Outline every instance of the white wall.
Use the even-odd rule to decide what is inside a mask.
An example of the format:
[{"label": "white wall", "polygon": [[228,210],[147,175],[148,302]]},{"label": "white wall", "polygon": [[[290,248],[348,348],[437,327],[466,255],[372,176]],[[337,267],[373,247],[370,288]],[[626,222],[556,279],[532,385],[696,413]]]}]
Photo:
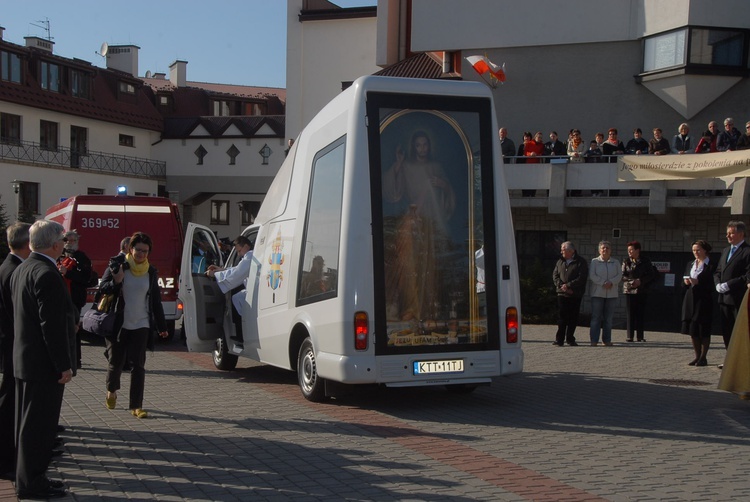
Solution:
[{"label": "white wall", "polygon": [[720,2],[708,2],[704,0],[570,0],[563,2],[556,0],[539,0],[532,2],[521,2],[514,0],[413,0],[411,48],[415,51],[429,51],[553,45],[600,42],[628,41],[686,25],[750,27],[750,3],[745,0],[724,0]]},{"label": "white wall", "polygon": [[286,114],[286,138],[294,138],[315,115],[324,106],[341,91],[341,82],[352,81],[361,76],[371,74],[382,69],[375,64],[376,38],[376,17],[354,19],[311,21],[299,22],[299,16],[302,6],[302,0],[287,0],[287,64],[286,87],[287,91]]}]

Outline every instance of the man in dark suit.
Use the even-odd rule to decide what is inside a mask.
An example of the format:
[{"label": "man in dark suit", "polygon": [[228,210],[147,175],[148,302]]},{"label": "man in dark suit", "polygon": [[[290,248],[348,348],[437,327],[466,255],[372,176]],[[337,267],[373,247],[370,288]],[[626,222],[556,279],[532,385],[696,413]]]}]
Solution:
[{"label": "man in dark suit", "polygon": [[19,498],[51,498],[67,496],[62,482],[49,480],[46,475],[53,448],[65,385],[72,380],[74,373],[75,341],[75,310],[66,283],[55,265],[64,248],[62,224],[41,219],[30,227],[30,247],[32,251],[28,259],[18,266],[11,279],[14,314],[14,334],[13,363],[16,382],[17,438],[16,492]]},{"label": "man in dark suit", "polygon": [[13,327],[13,312],[10,279],[14,271],[30,255],[29,242],[29,230],[30,224],[18,222],[8,227],[6,231],[10,252],[0,267],[0,370],[2,374],[0,384],[0,479],[15,480],[15,474],[15,380],[13,372],[12,356],[14,332]]},{"label": "man in dark suit", "polygon": [[714,280],[719,301],[721,326],[725,346],[728,346],[738,311],[750,280],[750,246],[745,241],[746,227],[743,221],[730,221],[727,226],[727,240],[730,245],[723,250],[714,275]]}]

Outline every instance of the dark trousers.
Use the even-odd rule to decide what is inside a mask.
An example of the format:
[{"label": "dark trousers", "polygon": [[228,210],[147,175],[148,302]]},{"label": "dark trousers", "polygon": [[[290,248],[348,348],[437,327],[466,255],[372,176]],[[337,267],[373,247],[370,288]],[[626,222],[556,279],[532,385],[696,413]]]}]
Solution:
[{"label": "dark trousers", "polygon": [[634,332],[636,335],[638,340],[644,340],[644,334],[646,299],[646,294],[626,294],[627,318],[626,329],[627,327],[627,338],[631,340],[634,338]]},{"label": "dark trousers", "polygon": [[231,338],[233,338],[237,341],[243,344],[244,340],[242,329],[242,317],[232,302],[232,308],[231,317],[234,324],[235,330],[235,336]]},{"label": "dark trousers", "polygon": [[134,330],[122,329],[116,341],[107,339],[107,348],[109,352],[109,361],[106,382],[108,392],[115,392],[120,389],[122,371],[126,359],[132,364],[129,400],[129,409],[139,409],[143,407],[143,401],[145,381],[145,365],[147,344],[150,333],[150,328],[141,328]]},{"label": "dark trousers", "polygon": [[49,481],[46,474],[51,458],[63,398],[64,386],[56,381],[28,381],[16,379],[16,423],[17,445],[16,491],[40,492],[49,488]]},{"label": "dark trousers", "polygon": [[13,375],[13,371],[12,364],[6,364],[3,370],[0,383],[0,473],[11,472],[15,472],[15,459],[16,455],[15,440],[15,379]]},{"label": "dark trousers", "polygon": [[569,343],[575,342],[574,333],[578,325],[580,308],[582,298],[569,296],[557,296],[558,304],[558,329],[556,335],[556,343],[561,344],[566,341]]},{"label": "dark trousers", "polygon": [[728,347],[737,315],[738,308],[732,305],[720,303],[720,317],[722,333],[725,347]]}]

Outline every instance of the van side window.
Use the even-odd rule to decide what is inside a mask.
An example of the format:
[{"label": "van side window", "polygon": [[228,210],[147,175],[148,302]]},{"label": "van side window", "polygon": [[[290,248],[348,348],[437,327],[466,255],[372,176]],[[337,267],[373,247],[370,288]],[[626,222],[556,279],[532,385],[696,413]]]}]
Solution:
[{"label": "van side window", "polygon": [[318,152],[313,161],[308,207],[304,230],[305,234],[300,267],[298,290],[298,304],[309,303],[335,297],[337,293],[338,281],[338,266],[345,152],[345,136]]}]

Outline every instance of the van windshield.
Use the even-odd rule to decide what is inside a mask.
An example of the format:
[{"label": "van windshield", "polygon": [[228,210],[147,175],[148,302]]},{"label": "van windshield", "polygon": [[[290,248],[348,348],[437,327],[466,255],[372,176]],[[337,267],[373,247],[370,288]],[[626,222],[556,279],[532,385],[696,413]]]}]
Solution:
[{"label": "van windshield", "polygon": [[376,269],[382,266],[382,272],[374,275],[382,281],[381,316],[385,324],[376,331],[387,336],[386,346],[396,352],[413,348],[439,350],[476,349],[478,343],[489,347],[498,345],[497,328],[494,336],[489,336],[483,248],[486,226],[492,223],[492,176],[491,161],[482,166],[483,152],[491,160],[491,124],[488,99],[409,98],[408,107],[400,107],[398,101],[384,97],[378,110],[378,131],[370,131],[370,147],[377,151],[376,162],[371,161],[373,185],[374,221],[382,221],[382,238],[376,245]]}]

